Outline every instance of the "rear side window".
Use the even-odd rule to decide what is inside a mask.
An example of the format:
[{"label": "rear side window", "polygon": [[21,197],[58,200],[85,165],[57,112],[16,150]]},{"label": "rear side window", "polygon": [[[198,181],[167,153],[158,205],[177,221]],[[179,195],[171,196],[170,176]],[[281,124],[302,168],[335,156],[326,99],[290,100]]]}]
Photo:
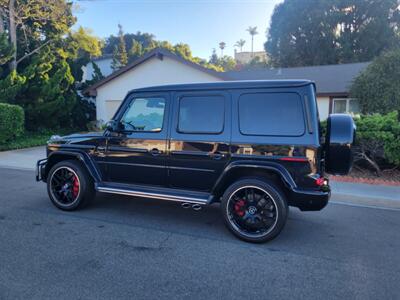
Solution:
[{"label": "rear side window", "polygon": [[185,96],[180,98],[179,107],[178,131],[181,133],[200,133],[217,134],[223,132],[224,120],[224,97],[220,96]]},{"label": "rear side window", "polygon": [[241,95],[239,99],[239,127],[242,134],[249,135],[286,136],[300,136],[304,134],[305,129],[303,109],[301,97],[296,93],[251,93]]}]

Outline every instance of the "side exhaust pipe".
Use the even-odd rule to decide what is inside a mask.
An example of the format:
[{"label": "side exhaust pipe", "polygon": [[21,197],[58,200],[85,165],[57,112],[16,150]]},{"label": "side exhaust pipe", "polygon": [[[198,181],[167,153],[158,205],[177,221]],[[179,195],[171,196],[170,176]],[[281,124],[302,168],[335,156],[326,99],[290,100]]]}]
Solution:
[{"label": "side exhaust pipe", "polygon": [[198,211],[202,209],[202,206],[198,204],[193,204],[192,207],[193,210]]},{"label": "side exhaust pipe", "polygon": [[199,204],[183,203],[182,202],[181,207],[185,209],[191,208],[195,211],[198,211],[202,209],[202,206]]},{"label": "side exhaust pipe", "polygon": [[192,205],[189,203],[182,203],[181,206],[182,208],[186,209],[191,207]]}]

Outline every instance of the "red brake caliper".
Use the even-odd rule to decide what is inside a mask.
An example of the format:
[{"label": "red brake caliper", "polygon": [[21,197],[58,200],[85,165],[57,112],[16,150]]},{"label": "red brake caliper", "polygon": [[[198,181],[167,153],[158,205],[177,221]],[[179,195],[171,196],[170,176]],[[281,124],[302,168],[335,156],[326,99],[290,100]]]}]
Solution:
[{"label": "red brake caliper", "polygon": [[76,198],[78,196],[79,190],[79,182],[77,177],[75,175],[73,178],[73,188],[72,193],[74,198]]},{"label": "red brake caliper", "polygon": [[235,213],[240,217],[243,217],[245,213],[245,202],[244,200],[240,200],[236,202],[234,206]]}]

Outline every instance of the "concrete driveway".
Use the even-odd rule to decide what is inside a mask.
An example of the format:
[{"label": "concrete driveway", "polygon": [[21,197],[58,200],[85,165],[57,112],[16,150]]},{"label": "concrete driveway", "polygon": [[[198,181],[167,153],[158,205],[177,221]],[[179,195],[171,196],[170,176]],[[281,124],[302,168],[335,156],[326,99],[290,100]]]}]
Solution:
[{"label": "concrete driveway", "polygon": [[37,160],[47,157],[46,156],[45,146],[38,146],[40,147],[35,147],[10,151],[0,152],[0,167],[4,167],[20,169],[33,170],[35,169]]}]

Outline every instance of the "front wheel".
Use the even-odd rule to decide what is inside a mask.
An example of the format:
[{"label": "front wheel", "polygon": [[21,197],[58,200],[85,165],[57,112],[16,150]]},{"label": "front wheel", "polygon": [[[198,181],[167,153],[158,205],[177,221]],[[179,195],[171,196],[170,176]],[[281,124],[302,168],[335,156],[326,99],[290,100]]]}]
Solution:
[{"label": "front wheel", "polygon": [[47,177],[47,189],[50,199],[54,205],[60,209],[70,211],[83,207],[93,198],[95,193],[92,180],[86,169],[77,161],[73,160],[68,160],[66,161],[62,161],[54,165],[51,169]]},{"label": "front wheel", "polygon": [[232,184],[225,192],[222,198],[221,205],[222,213],[226,224],[229,230],[239,238],[248,242],[262,243],[273,239],[279,234],[285,225],[288,213],[288,208],[285,196],[281,191],[277,185],[271,182],[250,178],[252,179],[242,179]]}]

